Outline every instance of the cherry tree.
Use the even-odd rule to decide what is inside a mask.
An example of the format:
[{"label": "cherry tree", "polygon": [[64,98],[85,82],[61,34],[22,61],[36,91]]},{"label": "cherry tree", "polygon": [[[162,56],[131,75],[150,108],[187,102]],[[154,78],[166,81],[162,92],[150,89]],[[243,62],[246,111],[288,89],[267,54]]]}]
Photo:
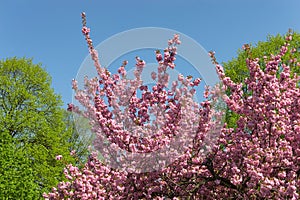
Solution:
[{"label": "cherry tree", "polygon": [[[126,76],[127,61],[123,62],[116,75],[101,66],[97,52],[93,46],[86,23],[85,13],[82,13],[83,23],[82,32],[86,40],[98,74],[97,78],[85,79],[85,89],[79,89],[75,80],[73,80],[73,88],[76,93],[76,99],[85,107],[84,111],[70,103],[68,111],[76,112],[88,118],[96,135],[94,147],[101,153],[92,152],[83,168],[67,164],[64,172],[68,181],[62,182],[48,194],[44,194],[44,199],[239,199],[298,199],[300,182],[300,102],[299,79],[297,75],[290,75],[290,68],[281,60],[287,51],[292,37],[288,35],[285,44],[278,55],[273,55],[262,61],[250,58],[246,60],[251,76],[245,80],[250,96],[243,95],[242,84],[236,84],[226,76],[222,67],[216,60],[213,52],[209,52],[222,84],[213,90],[206,89],[204,94],[206,100],[198,104],[193,98],[195,88],[200,82],[200,78],[178,76],[178,80],[172,83],[171,89],[167,90],[169,75],[166,69],[174,69],[177,50],[177,46],[181,43],[177,34],[168,42],[168,46],[163,53],[156,51],[158,66],[157,72],[152,72],[151,76],[157,83],[150,89],[141,81],[141,74],[146,64],[141,58],[136,57],[135,80],[129,80]],[[220,95],[232,111],[240,115],[236,130],[222,125],[222,111],[213,109]],[[230,89],[232,93],[228,96],[220,91]],[[262,71],[261,62],[267,67]],[[279,71],[280,76],[275,75]]]}]

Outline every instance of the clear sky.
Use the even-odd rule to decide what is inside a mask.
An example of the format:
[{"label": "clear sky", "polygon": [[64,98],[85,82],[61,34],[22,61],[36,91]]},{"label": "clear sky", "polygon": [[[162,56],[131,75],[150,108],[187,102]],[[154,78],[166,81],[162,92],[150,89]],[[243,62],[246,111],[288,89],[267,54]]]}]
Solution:
[{"label": "clear sky", "polygon": [[47,1],[29,0],[0,0],[0,59],[17,56],[22,57],[33,58],[34,63],[42,63],[52,78],[52,84],[56,93],[60,94],[65,104],[72,101],[71,79],[75,77],[80,66],[88,52],[85,41],[81,33],[81,20],[80,13],[85,10],[88,20],[88,25],[91,29],[92,39],[96,45],[113,35],[130,29],[142,27],[159,27],[173,29],[190,36],[207,50],[215,50],[218,61],[227,61],[236,56],[237,49],[245,43],[255,43],[266,39],[267,35],[285,34],[290,27],[300,33],[300,0],[294,0],[175,0],[171,1],[155,0],[130,0],[126,1],[120,0],[109,0],[105,1],[97,0],[51,0]]}]

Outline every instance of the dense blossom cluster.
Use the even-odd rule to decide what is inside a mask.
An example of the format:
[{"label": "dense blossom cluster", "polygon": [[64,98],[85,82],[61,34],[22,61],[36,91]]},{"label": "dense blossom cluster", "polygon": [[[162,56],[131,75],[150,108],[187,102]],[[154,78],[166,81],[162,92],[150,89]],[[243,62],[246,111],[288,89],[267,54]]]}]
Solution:
[{"label": "dense blossom cluster", "polygon": [[[237,196],[244,198],[248,197],[253,199],[258,197],[269,199],[299,199],[300,173],[300,103],[299,78],[296,74],[290,76],[290,67],[283,62],[282,58],[288,50],[288,41],[292,39],[290,35],[287,38],[287,43],[281,49],[278,55],[271,55],[269,59],[264,61],[265,70],[262,70],[259,58],[246,60],[250,73],[250,77],[245,80],[247,86],[247,90],[251,92],[250,96],[244,98],[241,84],[234,84],[229,78],[225,76],[222,66],[216,63],[218,73],[225,86],[231,89],[231,96],[226,98],[226,103],[231,110],[241,115],[237,123],[237,129],[225,129],[219,141],[224,150],[216,153],[215,161],[219,166],[214,166],[222,170],[222,175],[232,181],[231,190],[226,189],[225,192],[235,192]],[[233,194],[227,193],[228,197]]]},{"label": "dense blossom cluster", "polygon": [[[101,161],[96,153],[92,153],[82,170],[72,165],[67,165],[64,172],[68,181],[62,182],[48,194],[43,194],[46,199],[161,199],[180,199],[299,199],[300,179],[300,102],[299,79],[298,75],[290,75],[290,67],[282,62],[282,58],[288,50],[288,41],[292,39],[290,35],[278,55],[272,55],[263,61],[250,58],[246,60],[251,76],[244,81],[252,95],[247,96],[243,95],[242,84],[236,84],[226,76],[221,65],[217,63],[213,52],[210,53],[224,89],[231,89],[231,95],[223,95],[224,100],[229,108],[240,115],[236,129],[223,127],[219,133],[218,120],[211,120],[221,114],[212,109],[212,101],[207,100],[199,104],[193,101],[194,87],[200,83],[200,79],[193,80],[189,77],[178,76],[178,80],[173,83],[171,90],[167,91],[166,86],[170,78],[166,71],[167,67],[173,70],[177,47],[180,42],[178,34],[171,40],[163,55],[156,51],[158,66],[157,72],[152,72],[151,77],[158,82],[151,90],[142,84],[141,73],[146,64],[141,58],[136,58],[135,80],[126,79],[126,60],[113,76],[109,71],[101,67],[97,54],[90,41],[89,30],[85,24],[85,13],[82,14],[84,24],[82,31],[85,36],[100,79],[85,80],[85,90],[79,90],[75,80],[72,87],[76,92],[76,98],[87,109],[83,112],[70,103],[68,109],[82,114],[90,119],[97,137],[95,146],[105,158],[105,162]],[[147,157],[165,146],[171,146],[172,152],[164,152],[155,155],[157,163]],[[219,91],[209,92],[207,87],[205,97],[214,96]],[[173,138],[177,138],[176,145],[172,147]],[[177,158],[166,163],[167,157]],[[123,154],[117,149],[122,149],[128,153]],[[139,166],[128,167],[128,163]],[[266,67],[262,71],[261,62]],[[140,89],[141,97],[136,93]],[[183,149],[176,149],[179,145]]]}]

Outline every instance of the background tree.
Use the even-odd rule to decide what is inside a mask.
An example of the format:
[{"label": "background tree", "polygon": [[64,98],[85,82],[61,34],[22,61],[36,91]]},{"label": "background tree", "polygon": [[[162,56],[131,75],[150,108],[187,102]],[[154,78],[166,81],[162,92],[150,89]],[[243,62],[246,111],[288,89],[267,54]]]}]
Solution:
[{"label": "background tree", "polygon": [[64,119],[66,126],[66,130],[70,132],[71,133],[69,133],[71,137],[66,138],[66,142],[70,144],[69,149],[70,152],[73,151],[75,152],[74,156],[76,159],[76,163],[79,164],[83,163],[87,161],[88,156],[90,153],[89,149],[92,148],[92,142],[95,136],[94,135],[91,131],[91,125],[89,124],[89,120],[75,113],[72,113],[68,111],[64,111]]},{"label": "background tree", "polygon": [[72,132],[67,130],[64,121],[63,111],[60,107],[62,104],[61,98],[54,91],[51,87],[51,78],[44,69],[39,65],[33,64],[32,60],[23,58],[22,59],[13,58],[0,61],[0,139],[0,144],[1,152],[0,161],[1,165],[0,174],[0,199],[19,197],[34,198],[38,196],[40,197],[43,192],[48,190],[62,180],[63,165],[55,160],[55,155],[63,155],[68,162],[73,162],[73,157],[70,156],[71,143],[67,142],[71,137]]},{"label": "background tree", "polygon": [[[289,29],[288,33],[284,35],[277,34],[276,36],[269,35],[266,41],[260,41],[256,44],[245,44],[242,49],[239,49],[237,53],[237,57],[227,62],[222,63],[225,71],[226,76],[230,77],[233,82],[238,83],[243,83],[243,88],[244,95],[249,95],[249,92],[247,92],[247,88],[244,82],[245,78],[249,78],[249,70],[246,63],[246,58],[260,58],[260,63],[263,70],[265,68],[265,64],[264,60],[270,59],[270,55],[276,55],[280,52],[280,48],[286,41],[287,35],[288,35],[294,39],[289,42],[289,50],[286,54],[282,59],[284,63],[289,65],[291,69],[291,75],[295,73],[300,74],[300,67],[297,63],[300,59],[300,34]],[[226,121],[229,127],[235,128],[237,126],[236,122],[239,116],[231,110],[227,109],[226,114]],[[278,77],[282,69],[277,72]],[[227,89],[228,96],[231,92]]]},{"label": "background tree", "polygon": [[25,156],[22,151],[18,151],[15,144],[14,144],[10,135],[7,131],[1,131],[0,152],[0,176],[1,174],[0,181],[0,199],[27,199],[25,198],[33,199],[38,199],[40,196],[38,190],[39,190],[39,186],[35,180],[36,173],[31,167],[31,163],[30,159]]}]

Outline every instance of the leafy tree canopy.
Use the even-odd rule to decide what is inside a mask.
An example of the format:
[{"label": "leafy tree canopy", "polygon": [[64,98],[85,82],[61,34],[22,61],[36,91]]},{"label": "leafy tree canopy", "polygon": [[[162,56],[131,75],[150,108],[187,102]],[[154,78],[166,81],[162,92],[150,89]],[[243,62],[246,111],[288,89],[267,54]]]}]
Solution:
[{"label": "leafy tree canopy", "polygon": [[31,59],[24,59],[13,58],[0,61],[0,156],[0,199],[26,197],[31,199],[40,198],[42,193],[47,191],[63,179],[63,164],[54,159],[56,155],[62,155],[68,162],[73,163],[75,159],[69,155],[73,143],[69,142],[72,137],[72,131],[68,131],[64,121],[64,110],[60,107],[62,104],[61,97],[55,93],[51,86],[51,78],[40,64],[33,64]]}]

